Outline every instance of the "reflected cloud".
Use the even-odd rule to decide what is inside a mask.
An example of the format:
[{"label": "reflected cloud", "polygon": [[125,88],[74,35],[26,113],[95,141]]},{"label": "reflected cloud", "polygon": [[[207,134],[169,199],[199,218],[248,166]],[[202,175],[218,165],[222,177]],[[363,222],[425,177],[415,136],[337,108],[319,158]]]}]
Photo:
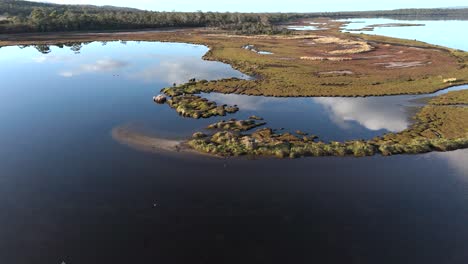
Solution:
[{"label": "reflected cloud", "polygon": [[204,61],[199,58],[183,58],[175,60],[171,59],[161,61],[158,65],[151,66],[143,70],[132,75],[131,77],[137,79],[141,79],[146,82],[155,82],[178,83],[176,84],[184,83],[193,78],[199,79],[212,80],[233,77],[244,78],[243,74],[233,69],[228,65],[218,62]]},{"label": "reflected cloud", "polygon": [[402,101],[401,98],[377,98],[372,97],[368,98],[313,98],[314,102],[318,103],[327,109],[330,114],[330,118],[339,126],[345,128],[349,127],[348,121],[353,121],[357,122],[368,129],[375,131],[383,129],[393,132],[397,132],[406,129],[409,125],[407,114],[405,110],[401,105]]},{"label": "reflected cloud", "polygon": [[41,55],[37,57],[32,58],[34,59],[32,60],[37,63],[55,62],[61,62],[70,60],[71,58],[70,56],[66,56],[48,55]]},{"label": "reflected cloud", "polygon": [[431,157],[436,157],[445,159],[448,163],[457,173],[462,175],[464,180],[468,182],[468,150],[464,149],[466,150],[460,150],[447,152],[439,153],[430,153]]},{"label": "reflected cloud", "polygon": [[90,64],[84,64],[73,70],[66,70],[59,73],[59,75],[63,76],[64,77],[71,77],[80,75],[85,73],[108,72],[117,70],[125,67],[130,63],[123,61],[111,59],[100,59],[102,60],[98,60],[94,63]]},{"label": "reflected cloud", "polygon": [[273,103],[275,101],[280,101],[280,98],[267,97],[257,96],[252,96],[232,94],[209,93],[202,96],[219,104],[235,105],[239,106],[243,110],[252,110],[257,111],[266,108],[265,105]]},{"label": "reflected cloud", "polygon": [[335,124],[344,129],[349,129],[354,125],[350,122],[356,122],[361,125],[370,130],[376,131],[384,129],[389,131],[396,132],[406,129],[410,124],[406,107],[411,105],[409,97],[398,96],[394,97],[345,98],[331,98],[327,97],[321,98],[281,98],[227,94],[211,93],[203,96],[220,104],[237,105],[244,110],[256,110],[269,109],[269,111],[295,112],[316,111],[310,108],[314,103],[324,108],[330,119]]}]

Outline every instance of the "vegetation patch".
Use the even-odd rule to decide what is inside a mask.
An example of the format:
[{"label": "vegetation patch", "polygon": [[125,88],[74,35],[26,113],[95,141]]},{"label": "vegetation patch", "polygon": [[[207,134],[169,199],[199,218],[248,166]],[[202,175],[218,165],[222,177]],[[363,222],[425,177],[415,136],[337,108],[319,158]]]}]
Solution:
[{"label": "vegetation patch", "polygon": [[226,121],[222,120],[222,121],[209,125],[208,128],[209,129],[227,130],[234,131],[247,131],[257,127],[262,126],[266,124],[265,122],[259,122],[259,123],[254,120],[240,120],[232,119],[228,121]]},{"label": "vegetation patch", "polygon": [[214,116],[224,116],[228,113],[235,113],[240,109],[236,106],[229,106],[225,105],[219,106],[214,102],[196,95],[188,94],[186,95],[182,95],[174,96],[167,101],[168,105],[176,110],[181,116],[195,118],[208,118]]},{"label": "vegetation patch", "polygon": [[257,121],[265,120],[263,118],[255,115],[253,115],[249,117],[249,119],[254,120],[259,120]]},{"label": "vegetation patch", "polygon": [[454,91],[446,93],[446,94],[435,97],[429,101],[429,104],[436,105],[468,105],[468,90],[462,90],[458,91]]},{"label": "vegetation patch", "polygon": [[[191,79],[188,83],[177,86],[174,83],[174,86],[169,88],[165,88],[160,91],[171,97],[167,102],[170,107],[176,110],[181,116],[195,118],[208,118],[214,116],[224,116],[227,114],[235,113],[240,109],[236,106],[223,105],[219,106],[214,102],[200,96],[195,95],[203,91],[195,85],[197,84],[195,79]],[[200,84],[207,83],[207,81],[203,80],[198,82]]]}]

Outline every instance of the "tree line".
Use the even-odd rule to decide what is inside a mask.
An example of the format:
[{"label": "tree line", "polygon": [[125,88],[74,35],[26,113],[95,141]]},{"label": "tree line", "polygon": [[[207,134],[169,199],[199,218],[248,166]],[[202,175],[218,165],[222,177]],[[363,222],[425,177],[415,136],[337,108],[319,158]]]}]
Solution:
[{"label": "tree line", "polygon": [[106,6],[102,7],[83,5],[62,5],[13,0],[0,1],[0,17],[2,13],[6,19],[0,20],[0,32],[4,33],[23,32],[42,32],[65,31],[100,30],[142,29],[149,28],[190,27],[216,27],[238,31],[242,33],[277,33],[280,29],[274,25],[280,22],[301,17],[300,15],[280,13],[275,14],[247,13],[192,12],[156,12]]},{"label": "tree line", "polygon": [[100,7],[88,5],[64,5],[14,0],[0,0],[0,33],[41,32],[69,31],[108,30],[118,30],[177,27],[215,27],[230,30],[240,34],[265,34],[288,33],[284,28],[278,27],[279,24],[296,19],[323,17],[339,18],[370,17],[404,18],[404,19],[419,18],[423,19],[434,18],[468,19],[468,9],[405,9],[389,11],[349,12],[317,13],[230,13],[208,12],[157,12],[108,6]]}]

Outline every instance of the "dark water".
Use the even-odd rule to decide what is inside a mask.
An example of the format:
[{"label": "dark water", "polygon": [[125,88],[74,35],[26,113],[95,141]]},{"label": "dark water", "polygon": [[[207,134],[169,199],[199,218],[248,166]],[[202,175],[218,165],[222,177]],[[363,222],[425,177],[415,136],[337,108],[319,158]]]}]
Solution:
[{"label": "dark water", "polygon": [[[263,159],[259,160],[188,157],[141,152],[120,144],[111,138],[111,129],[124,124],[137,124],[160,136],[183,137],[221,118],[206,120],[182,119],[166,106],[156,106],[151,99],[163,87],[193,78],[216,79],[233,76],[247,78],[226,65],[200,60],[207,48],[195,45],[128,42],[84,45],[79,54],[54,46],[49,54],[41,54],[33,48],[7,47],[0,50],[0,263],[24,264],[47,263],[382,263],[466,263],[468,236],[468,150],[412,156],[353,158],[314,158],[294,160]],[[420,104],[412,100],[420,97],[280,99],[209,94],[215,101],[237,103],[242,110],[234,116],[240,118],[255,114],[265,117],[272,127],[305,130],[330,140],[372,136],[390,131],[400,131],[410,124],[408,110]]]}]

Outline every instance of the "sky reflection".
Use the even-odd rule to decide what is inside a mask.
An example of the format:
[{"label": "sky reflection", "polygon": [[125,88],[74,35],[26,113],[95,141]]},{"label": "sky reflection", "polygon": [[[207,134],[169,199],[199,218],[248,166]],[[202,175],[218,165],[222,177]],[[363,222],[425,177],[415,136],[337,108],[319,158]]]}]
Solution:
[{"label": "sky reflection", "polygon": [[232,72],[233,76],[231,77],[244,78],[246,76],[234,70],[228,65],[222,64],[218,62],[206,61],[202,60],[198,57],[168,58],[163,56],[155,58],[159,60],[159,63],[151,65],[139,71],[129,74],[129,78],[141,80],[146,82],[153,83],[157,82],[176,83],[178,84],[187,82],[190,79],[195,78],[199,80],[211,80],[227,78],[226,71]]},{"label": "sky reflection", "polygon": [[345,31],[348,29],[361,29],[369,25],[394,23],[413,24],[423,24],[426,26],[396,27],[377,27],[372,31],[367,31],[362,33],[373,35],[380,35],[408,39],[415,39],[429,43],[468,51],[468,44],[465,34],[460,34],[460,32],[465,32],[468,25],[468,21],[463,21],[453,20],[447,21],[443,20],[437,21],[429,21],[397,20],[377,18],[358,18],[354,19],[342,20],[354,22],[345,26]]},{"label": "sky reflection", "polygon": [[447,175],[453,173],[458,176],[463,181],[468,183],[468,152],[467,148],[462,150],[459,150],[447,152],[435,152],[427,154],[427,159],[435,159],[433,158],[439,159],[446,160],[450,168],[454,170],[451,172],[447,171]]},{"label": "sky reflection", "polygon": [[401,131],[407,128],[410,123],[408,119],[407,107],[402,106],[404,105],[408,105],[407,98],[375,98],[313,98],[312,100],[317,103],[322,105],[327,111],[330,119],[339,126],[345,128],[350,126],[350,121],[354,121],[367,128],[367,129],[376,131],[384,129],[388,131],[395,132]]},{"label": "sky reflection", "polygon": [[[128,42],[124,44],[119,42],[109,42],[103,47],[102,43],[95,42],[82,46],[80,54],[54,46],[50,47],[50,53],[41,54],[33,47],[24,48],[14,57],[8,55],[16,52],[5,52],[1,59],[13,67],[4,69],[17,75],[19,71],[15,67],[21,68],[22,72],[30,72],[31,82],[36,83],[47,80],[49,86],[60,87],[75,85],[95,87],[98,82],[102,81],[99,86],[102,93],[108,88],[115,92],[119,89],[146,87],[150,89],[139,89],[149,98],[158,93],[162,87],[183,83],[192,78],[211,80],[233,77],[249,78],[225,63],[201,60],[201,58],[208,50],[205,46],[175,43],[141,42]],[[220,104],[238,105],[241,111],[231,117],[244,118],[254,114],[264,117],[270,128],[284,128],[290,131],[301,130],[318,135],[324,140],[344,140],[360,138],[371,138],[389,132],[399,132],[411,125],[409,107],[419,105],[411,101],[418,96],[399,96],[356,98],[281,98],[212,93],[202,95]],[[190,132],[204,126],[193,123]],[[127,96],[133,96],[137,92],[133,88]],[[167,114],[172,116],[175,112],[167,110]],[[180,123],[189,124],[186,120],[180,119]],[[9,47],[5,49],[18,49],[18,47]],[[169,130],[173,131],[167,125],[163,125]],[[6,71],[4,76],[11,76]],[[79,77],[79,83],[74,79]],[[160,116],[159,120],[165,120]]]},{"label": "sky reflection", "polygon": [[[411,96],[372,97],[362,98],[347,98],[331,97],[309,98],[280,98],[226,94],[213,93],[203,95],[210,99],[223,104],[238,105],[242,111],[274,112],[289,113],[290,119],[295,119],[296,114],[301,113],[304,118],[315,115],[325,117],[332,123],[343,130],[349,130],[356,126],[360,126],[368,130],[375,131],[379,131],[383,130],[387,131],[396,132],[404,130],[411,124],[410,119],[409,107],[419,105],[411,101],[416,97]],[[304,121],[298,120],[299,123]]]},{"label": "sky reflection", "polygon": [[[114,73],[133,81],[141,81],[147,83],[163,83],[167,84],[184,83],[193,78],[211,80],[234,77],[241,78],[250,78],[236,70],[229,65],[219,62],[202,60],[201,58],[208,50],[205,46],[175,43],[141,42],[108,42],[105,49],[98,49],[104,44],[95,42],[82,47],[86,52],[86,57],[79,53],[72,54],[68,51],[56,46],[46,47],[51,52],[44,54],[35,54],[30,58],[37,64],[56,64],[60,66],[57,72],[58,76],[69,78],[87,74]],[[27,55],[31,48],[26,48],[24,54]],[[116,51],[123,48],[127,49],[127,52]]]},{"label": "sky reflection", "polygon": [[66,70],[59,72],[59,75],[65,77],[71,77],[79,75],[86,73],[112,72],[119,70],[129,65],[129,62],[123,61],[107,58],[103,59],[100,59],[93,63],[89,64],[81,64],[78,68],[70,70]]}]

